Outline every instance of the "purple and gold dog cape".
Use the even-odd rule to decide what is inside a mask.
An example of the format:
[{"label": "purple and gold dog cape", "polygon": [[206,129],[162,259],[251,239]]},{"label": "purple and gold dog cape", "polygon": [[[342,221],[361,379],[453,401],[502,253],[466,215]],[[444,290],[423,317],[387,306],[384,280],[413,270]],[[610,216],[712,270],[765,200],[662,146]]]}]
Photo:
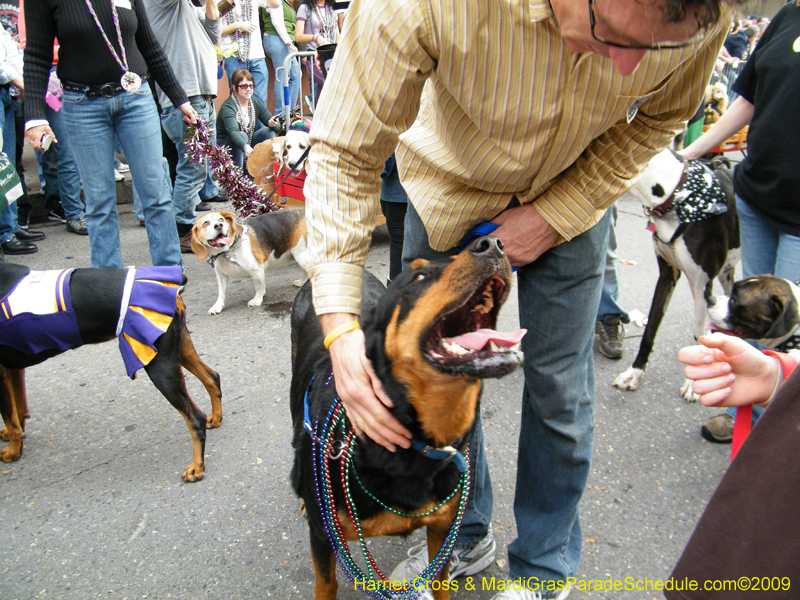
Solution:
[{"label": "purple and gold dog cape", "polygon": [[[71,301],[69,284],[74,269],[56,271],[32,271],[17,284],[0,302],[0,344],[9,346],[24,354],[32,355],[47,350],[65,351],[83,345]],[[176,299],[182,279],[180,267],[150,267],[128,270],[120,306],[120,315],[116,331],[123,360],[129,377],[135,378],[137,371],[150,363],[157,353],[155,343],[171,325],[176,309]]]}]

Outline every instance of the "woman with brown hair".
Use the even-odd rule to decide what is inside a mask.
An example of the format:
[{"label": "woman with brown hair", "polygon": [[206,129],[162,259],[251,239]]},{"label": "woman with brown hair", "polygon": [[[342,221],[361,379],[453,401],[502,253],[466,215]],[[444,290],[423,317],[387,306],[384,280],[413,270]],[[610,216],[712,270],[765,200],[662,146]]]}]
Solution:
[{"label": "woman with brown hair", "polygon": [[241,169],[256,144],[274,137],[279,129],[278,115],[273,116],[259,98],[254,96],[254,79],[252,74],[244,69],[237,69],[231,76],[231,94],[223,103],[218,112],[217,121],[217,144],[229,147],[234,161]]}]

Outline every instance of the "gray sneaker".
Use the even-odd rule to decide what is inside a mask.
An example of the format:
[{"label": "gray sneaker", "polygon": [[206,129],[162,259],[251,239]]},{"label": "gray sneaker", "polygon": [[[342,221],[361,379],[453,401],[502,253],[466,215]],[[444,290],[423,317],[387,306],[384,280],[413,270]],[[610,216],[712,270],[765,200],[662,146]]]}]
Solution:
[{"label": "gray sneaker", "polygon": [[67,220],[66,224],[66,228],[68,232],[74,233],[80,235],[88,235],[88,230],[84,219],[85,218],[81,217],[77,219],[71,219]]},{"label": "gray sneaker", "polygon": [[[496,545],[490,525],[487,535],[472,549],[455,549],[450,559],[449,576],[450,581],[457,577],[477,574],[484,570],[495,560]],[[408,558],[400,562],[391,574],[390,581],[411,581],[422,573],[429,564],[427,550],[427,540],[408,549]]]},{"label": "gray sneaker", "polygon": [[624,352],[624,346],[623,342],[624,332],[621,316],[615,316],[596,321],[595,333],[599,336],[598,350],[605,356],[612,359],[621,359]]}]

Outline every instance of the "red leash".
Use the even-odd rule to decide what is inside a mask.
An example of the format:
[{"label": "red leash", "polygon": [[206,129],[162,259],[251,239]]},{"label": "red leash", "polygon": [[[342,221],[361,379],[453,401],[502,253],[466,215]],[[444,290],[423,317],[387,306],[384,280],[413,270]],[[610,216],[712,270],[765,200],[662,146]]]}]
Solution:
[{"label": "red leash", "polygon": [[[751,430],[753,405],[745,405],[737,408],[732,443],[731,460],[732,462]],[[784,381],[791,375],[798,363],[787,354],[778,353],[768,350],[764,350],[763,353],[770,356],[773,356],[779,360],[784,374]]]}]

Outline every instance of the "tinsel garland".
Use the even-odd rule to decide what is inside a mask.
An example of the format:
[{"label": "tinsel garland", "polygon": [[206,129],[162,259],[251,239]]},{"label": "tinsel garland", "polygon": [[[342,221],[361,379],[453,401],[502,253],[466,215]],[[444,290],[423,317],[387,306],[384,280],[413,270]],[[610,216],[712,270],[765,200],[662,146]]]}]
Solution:
[{"label": "tinsel garland", "polygon": [[188,128],[185,142],[186,154],[192,161],[199,164],[206,160],[211,167],[214,176],[225,191],[234,207],[241,217],[245,218],[259,215],[281,209],[278,204],[268,199],[267,195],[251,181],[233,161],[228,147],[216,145],[208,122],[198,118],[196,125]]}]

